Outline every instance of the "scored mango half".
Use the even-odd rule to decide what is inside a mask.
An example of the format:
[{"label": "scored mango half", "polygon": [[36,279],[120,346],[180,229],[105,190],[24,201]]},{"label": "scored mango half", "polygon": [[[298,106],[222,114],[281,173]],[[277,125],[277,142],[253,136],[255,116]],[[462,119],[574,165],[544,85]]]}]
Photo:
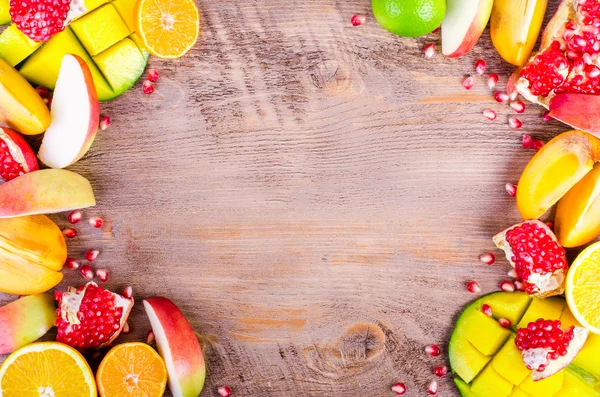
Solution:
[{"label": "scored mango half", "polygon": [[522,217],[527,220],[539,218],[558,202],[555,222],[558,241],[563,247],[576,247],[592,241],[600,232],[600,171],[595,165],[600,159],[600,139],[582,131],[574,130],[559,135],[543,147],[530,161],[521,175],[517,190],[517,206]]}]

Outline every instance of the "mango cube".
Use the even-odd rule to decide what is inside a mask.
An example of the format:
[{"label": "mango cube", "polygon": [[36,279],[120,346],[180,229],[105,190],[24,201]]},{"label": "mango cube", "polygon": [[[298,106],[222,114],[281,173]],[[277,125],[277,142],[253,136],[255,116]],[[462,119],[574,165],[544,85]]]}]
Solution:
[{"label": "mango cube", "polygon": [[11,20],[10,13],[9,14],[10,5],[9,0],[0,0],[0,25],[8,24]]},{"label": "mango cube", "polygon": [[134,16],[135,8],[137,1],[135,0],[116,0],[111,3],[116,9],[122,19],[131,33],[137,32],[137,29]]},{"label": "mango cube", "polygon": [[545,379],[534,382],[531,377],[526,377],[519,387],[525,392],[529,394],[534,397],[549,397],[553,396],[558,393],[563,386],[564,374],[564,369],[554,375],[549,377]]},{"label": "mango cube", "polygon": [[481,371],[492,358],[484,355],[462,336],[457,336],[452,338],[449,348],[451,350],[450,361],[452,369],[466,382],[471,382]]},{"label": "mango cube", "polygon": [[98,9],[74,21],[70,26],[77,37],[90,55],[94,56],[109,48],[129,35],[130,33],[127,27],[115,9],[111,4],[106,4]]},{"label": "mango cube", "polygon": [[108,81],[116,95],[119,95],[132,87],[144,72],[146,64],[146,60],[137,46],[131,39],[126,38],[101,53],[93,58],[96,64]]},{"label": "mango cube", "polygon": [[531,397],[531,396],[520,389],[521,388],[516,387],[512,390],[514,391],[508,396],[511,397]]},{"label": "mango cube", "polygon": [[521,292],[514,292],[516,293],[506,294],[496,293],[488,295],[482,298],[482,303],[488,304],[492,309],[493,315],[496,319],[501,318],[508,319],[513,324],[517,324],[527,309],[531,302],[531,298],[528,294]]},{"label": "mango cube", "polygon": [[564,371],[564,380],[563,387],[558,394],[558,396],[563,397],[598,397],[599,394],[591,387],[583,381],[575,374],[570,371]]},{"label": "mango cube", "polygon": [[518,349],[515,343],[515,339],[511,337],[494,357],[492,361],[493,368],[502,376],[514,385],[519,385],[526,377],[531,375],[531,371],[527,369],[523,361],[521,352]]},{"label": "mango cube", "polygon": [[478,396],[493,397],[508,397],[511,393],[514,386],[500,375],[493,369],[492,365],[488,365],[471,384],[471,392]]},{"label": "mango cube", "polygon": [[473,311],[468,318],[468,322],[464,327],[464,334],[467,340],[471,342],[475,347],[485,355],[492,355],[497,352],[508,338],[510,334],[509,330],[504,328],[495,320],[489,317],[479,310],[480,311]]},{"label": "mango cube", "polygon": [[16,25],[11,25],[0,34],[0,58],[2,58],[14,67],[33,53],[36,49],[40,47],[42,43],[38,43],[32,40],[21,32]]},{"label": "mango cube", "polygon": [[532,302],[519,323],[517,328],[525,328],[530,323],[542,318],[546,320],[559,320],[566,305],[565,299],[557,297],[542,299],[534,297]]}]

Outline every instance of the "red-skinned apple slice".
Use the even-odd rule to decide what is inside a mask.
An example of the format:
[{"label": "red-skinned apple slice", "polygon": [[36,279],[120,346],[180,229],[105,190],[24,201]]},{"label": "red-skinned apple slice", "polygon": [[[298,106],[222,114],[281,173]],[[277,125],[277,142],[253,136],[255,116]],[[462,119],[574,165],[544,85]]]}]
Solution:
[{"label": "red-skinned apple slice", "polygon": [[493,0],[448,0],[445,18],[442,23],[442,53],[447,56],[453,58],[461,57],[470,51],[477,42],[488,23],[491,13],[493,4]]},{"label": "red-skinned apple slice", "polygon": [[144,306],[151,323],[159,352],[165,361],[169,377],[169,387],[174,397],[197,397],[202,390],[205,381],[206,369],[201,347],[193,329],[185,317],[175,304],[165,297],[154,297],[144,301]]},{"label": "red-skinned apple slice", "polygon": [[65,168],[76,162],[84,156],[92,145],[98,128],[100,111],[98,98],[91,72],[85,61],[76,55],[68,54],[63,58],[53,97],[51,112],[52,121],[44,136],[38,156],[43,163],[52,168]]},{"label": "red-skinned apple slice", "polygon": [[550,111],[548,115],[565,123],[573,127],[587,132],[600,137],[600,96],[596,95],[591,95],[576,93],[563,93],[555,95],[550,101],[549,107]]},{"label": "red-skinned apple slice", "polygon": [[7,128],[0,127],[0,162],[2,165],[0,168],[0,175],[4,181],[11,180],[24,173],[38,170],[39,166],[35,154],[27,143],[17,132]]}]

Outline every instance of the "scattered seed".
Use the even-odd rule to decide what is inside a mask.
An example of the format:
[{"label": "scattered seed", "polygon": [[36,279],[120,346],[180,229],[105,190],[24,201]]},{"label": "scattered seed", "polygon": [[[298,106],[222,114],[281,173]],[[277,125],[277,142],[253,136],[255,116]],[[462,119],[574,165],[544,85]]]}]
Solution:
[{"label": "scattered seed", "polygon": [[148,74],[148,80],[153,83],[157,82],[159,78],[159,74],[157,70],[153,69],[149,69]]},{"label": "scattered seed", "polygon": [[122,329],[121,333],[125,335],[130,333],[131,331],[131,327],[129,323],[130,322],[126,322]]},{"label": "scattered seed", "polygon": [[103,116],[101,119],[99,126],[102,131],[105,131],[110,127],[111,123],[111,118],[108,116]]},{"label": "scattered seed", "polygon": [[149,330],[146,337],[146,343],[149,345],[153,345],[155,342],[155,335],[153,331],[154,330]]},{"label": "scattered seed", "polygon": [[70,213],[67,218],[70,224],[75,224],[81,221],[82,219],[82,212],[80,211],[74,211]]},{"label": "scattered seed", "polygon": [[490,120],[494,120],[498,117],[497,116],[496,112],[490,109],[485,109],[483,112],[484,117],[485,117]]},{"label": "scattered seed", "polygon": [[481,289],[479,285],[476,281],[471,281],[467,284],[467,288],[469,292],[473,293],[477,293],[481,292]]},{"label": "scattered seed", "polygon": [[88,250],[86,253],[86,259],[91,262],[95,260],[98,256],[100,252],[97,250]]},{"label": "scattered seed", "polygon": [[525,290],[524,286],[522,282],[518,280],[515,280],[514,283],[515,289],[519,291],[525,291]]},{"label": "scattered seed", "polygon": [[448,370],[449,369],[445,366],[436,366],[433,371],[435,375],[439,377],[443,377],[447,374]]},{"label": "scattered seed", "polygon": [[434,344],[430,344],[425,347],[425,351],[428,355],[433,357],[438,356],[441,354],[440,348],[436,345]]},{"label": "scattered seed", "polygon": [[497,102],[500,103],[505,103],[509,101],[509,97],[507,93],[500,91],[498,91],[494,93],[494,97]]},{"label": "scattered seed", "polygon": [[515,101],[510,103],[510,107],[517,113],[520,114],[524,113],[525,109],[526,109],[525,104],[523,101]]},{"label": "scattered seed", "polygon": [[72,258],[67,258],[67,259],[64,266],[65,268],[74,270],[79,269],[80,265],[80,263],[74,259]]},{"label": "scattered seed", "polygon": [[549,222],[545,222],[545,223],[548,227],[549,228],[552,230],[554,229],[554,223],[551,221],[547,221]]},{"label": "scattered seed", "polygon": [[515,288],[513,283],[511,281],[505,280],[500,283],[500,289],[505,292],[514,292]]},{"label": "scattered seed", "polygon": [[510,328],[512,324],[513,323],[509,322],[511,321],[504,318],[499,318],[498,321],[499,325],[500,325],[504,328]]},{"label": "scattered seed", "polygon": [[80,269],[80,273],[82,276],[84,278],[89,281],[91,281],[92,280],[94,276],[94,272],[92,266],[88,264],[84,264]]},{"label": "scattered seed", "polygon": [[495,261],[495,255],[491,253],[485,253],[479,255],[479,260],[483,263],[488,265],[492,265]]},{"label": "scattered seed", "polygon": [[399,382],[399,383],[394,384],[391,388],[392,391],[397,395],[403,395],[406,393],[407,389],[404,383]]},{"label": "scattered seed", "polygon": [[358,14],[356,14],[351,17],[351,24],[354,26],[359,26],[365,22],[365,18],[362,16]]},{"label": "scattered seed", "polygon": [[89,224],[94,228],[101,228],[103,225],[103,219],[99,217],[93,217],[89,219]]},{"label": "scattered seed", "polygon": [[549,115],[550,112],[548,111],[546,112],[542,115],[542,119],[545,121],[551,121],[555,119]]},{"label": "scattered seed", "polygon": [[482,307],[482,312],[487,315],[487,316],[492,317],[492,314],[493,315],[491,306],[490,306],[487,304],[483,304]]},{"label": "scattered seed", "polygon": [[522,122],[518,119],[514,117],[510,116],[508,119],[509,126],[514,129],[520,129],[522,126]]},{"label": "scattered seed", "polygon": [[48,88],[41,86],[37,86],[36,89],[37,93],[39,94],[41,98],[46,99],[48,98],[50,93]]},{"label": "scattered seed", "polygon": [[511,197],[515,197],[517,192],[517,186],[511,183],[506,183],[505,186],[505,188],[507,192]]},{"label": "scattered seed", "polygon": [[438,391],[438,385],[437,381],[433,380],[429,385],[427,391],[430,395],[436,395]]},{"label": "scattered seed", "polygon": [[105,282],[108,280],[109,274],[108,270],[104,269],[97,269],[96,271],[96,275],[101,282]]},{"label": "scattered seed", "polygon": [[511,101],[515,101],[517,98],[519,94],[517,90],[514,90],[509,93],[509,98]]},{"label": "scattered seed", "polygon": [[73,238],[77,236],[77,232],[75,229],[71,228],[64,228],[62,232],[63,235],[68,238]]},{"label": "scattered seed", "polygon": [[487,64],[486,65],[486,61],[482,59],[478,59],[475,64],[475,70],[477,74],[482,75],[485,73]]},{"label": "scattered seed", "polygon": [[515,269],[512,269],[508,271],[507,275],[510,277],[515,279],[518,278],[518,275]]},{"label": "scattered seed", "polygon": [[540,150],[544,145],[544,142],[540,140],[533,140],[532,144],[532,148],[536,150]]},{"label": "scattered seed", "polygon": [[435,55],[436,49],[435,45],[433,44],[426,44],[424,47],[424,51],[425,57],[426,59],[430,59]]},{"label": "scattered seed", "polygon": [[531,136],[524,134],[522,137],[522,144],[523,148],[528,149],[532,148],[533,142],[533,138],[532,140]]},{"label": "scattered seed", "polygon": [[154,92],[154,88],[152,82],[149,80],[145,80],[142,86],[143,93],[149,95],[153,93]]},{"label": "scattered seed", "polygon": [[[220,397],[230,397],[231,395],[231,390],[229,386],[220,386],[219,388],[218,386],[217,392]],[[357,26],[356,24],[355,26]]]},{"label": "scattered seed", "polygon": [[491,73],[488,77],[488,87],[489,89],[493,89],[496,85],[499,79],[497,74],[495,73]]},{"label": "scattered seed", "polygon": [[469,76],[463,82],[463,87],[467,90],[471,90],[473,87],[475,83],[475,81],[473,77]]},{"label": "scattered seed", "polygon": [[133,296],[133,291],[131,286],[127,286],[123,291],[121,295],[126,298],[129,299],[131,299]]}]

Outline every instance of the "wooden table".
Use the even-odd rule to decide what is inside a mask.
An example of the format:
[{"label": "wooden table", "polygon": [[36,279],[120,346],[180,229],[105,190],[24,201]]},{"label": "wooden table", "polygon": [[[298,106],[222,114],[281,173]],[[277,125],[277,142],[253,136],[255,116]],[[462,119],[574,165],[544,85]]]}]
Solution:
[{"label": "wooden table", "polygon": [[[80,225],[80,236],[69,242],[71,255],[81,257],[88,248],[101,250],[97,265],[111,270],[108,287],[118,291],[131,284],[137,299],[163,294],[177,303],[204,340],[209,373],[203,396],[215,396],[217,385],[230,384],[236,397],[289,396],[389,396],[392,383],[406,382],[410,396],[424,396],[433,366],[447,362],[445,354],[435,360],[423,353],[426,343],[446,345],[456,316],[474,296],[466,291],[465,282],[476,278],[485,293],[495,290],[509,268],[504,259],[489,267],[478,262],[479,253],[493,251],[492,234],[519,220],[513,199],[505,191],[505,182],[515,183],[533,152],[520,146],[522,132],[546,140],[569,128],[557,122],[543,122],[540,107],[530,106],[522,117],[523,130],[511,130],[506,120],[512,109],[494,102],[484,76],[476,76],[476,86],[468,92],[460,84],[480,56],[488,62],[488,71],[500,74],[500,88],[513,68],[498,57],[486,31],[474,50],[462,59],[450,60],[437,53],[432,60],[423,59],[423,44],[439,42],[439,33],[417,39],[401,38],[384,31],[372,17],[369,0],[335,1],[201,1],[202,31],[200,42],[187,57],[176,61],[150,60],[162,76],[155,93],[144,97],[140,84],[115,101],[103,105],[102,112],[113,117],[112,128],[100,134],[88,155],[71,169],[88,177],[95,188],[99,206],[85,211],[85,216],[100,215],[107,221],[102,232]],[[130,318],[134,332],[120,340],[142,340],[150,325],[139,303]],[[440,396],[458,396],[449,375],[440,382]],[[83,282],[78,273],[69,272],[60,288]],[[498,111],[497,121],[487,121],[480,112],[487,107]],[[356,13],[366,16],[364,25],[354,28],[349,20]],[[64,215],[54,217],[62,227],[67,225]],[[552,1],[548,16],[559,1]],[[13,299],[2,294],[2,303]]]}]

